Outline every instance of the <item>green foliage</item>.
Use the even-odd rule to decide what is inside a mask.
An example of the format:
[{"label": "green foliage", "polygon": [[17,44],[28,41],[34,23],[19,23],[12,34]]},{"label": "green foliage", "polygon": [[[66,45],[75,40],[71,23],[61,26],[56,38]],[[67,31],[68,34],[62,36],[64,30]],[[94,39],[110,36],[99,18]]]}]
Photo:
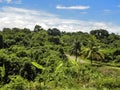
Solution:
[{"label": "green foliage", "polygon": [[20,76],[10,76],[11,81],[10,82],[10,83],[5,85],[5,86],[0,89],[4,90],[25,90],[29,89],[28,86],[28,81],[24,79]]},{"label": "green foliage", "polygon": [[98,46],[90,45],[90,47],[85,49],[85,50],[82,51],[83,56],[84,56],[91,60],[91,64],[92,64],[92,60],[96,60],[100,61],[104,60],[104,54],[102,54],[101,50],[100,52],[100,47]]},{"label": "green foliage", "polygon": [[0,35],[0,49],[4,47],[4,44],[3,37],[4,36]]},{"label": "green foliage", "polygon": [[76,56],[76,61],[77,63],[77,58],[79,54],[80,56],[81,48],[81,43],[78,41],[76,39],[72,47],[71,54],[75,54]]},{"label": "green foliage", "polygon": [[45,68],[41,65],[35,62],[31,62],[33,66],[34,65],[36,68],[44,70]]},{"label": "green foliage", "polygon": [[1,83],[0,88],[1,86],[4,82],[4,80],[3,80],[5,76],[6,72],[5,74],[5,68],[4,63],[2,67],[0,67],[0,85]]},{"label": "green foliage", "polygon": [[90,34],[94,35],[94,36],[102,42],[104,43],[108,43],[106,42],[107,40],[108,35],[109,37],[109,32],[106,30],[100,29],[98,30],[94,30],[90,31]]},{"label": "green foliage", "polygon": [[48,41],[49,40],[51,42],[52,42],[57,45],[60,44],[60,40],[59,37],[55,36],[57,37],[51,37],[53,36],[49,37]]},{"label": "green foliage", "polygon": [[58,36],[62,35],[61,34],[61,32],[56,28],[52,28],[54,29],[48,29],[47,32],[49,35]]},{"label": "green foliage", "polygon": [[43,29],[42,28],[42,27],[38,25],[37,24],[34,28],[34,32],[38,32]]},{"label": "green foliage", "polygon": [[[22,29],[18,28],[4,28],[0,33],[0,84],[1,90],[62,90],[101,90],[118,89],[120,85],[119,67],[112,67],[115,66],[119,66],[120,64],[120,53],[119,46],[120,36],[113,33],[109,34],[109,32],[105,30],[102,29],[98,30],[92,30],[89,35],[89,33],[84,33],[80,31],[78,32],[59,32],[61,31],[55,28],[46,30],[44,30],[41,26],[37,25],[36,25],[33,32],[32,30],[26,28]],[[67,55],[71,50],[76,57],[76,61],[71,58],[69,59]],[[94,61],[93,65],[90,64],[89,60],[94,60]],[[109,65],[109,67],[105,69],[104,65]],[[102,62],[94,62],[98,60]],[[85,60],[88,59],[88,61]]]},{"label": "green foliage", "polygon": [[34,67],[32,67],[31,63],[29,61],[25,61],[23,64],[22,68],[20,70],[20,75],[25,78],[29,80],[29,81],[34,80],[34,79],[36,76],[36,71]]},{"label": "green foliage", "polygon": [[1,75],[2,79],[5,75],[5,67],[4,64],[1,68],[0,66]]},{"label": "green foliage", "polygon": [[118,63],[120,63],[120,55],[117,55],[115,58],[115,62]]},{"label": "green foliage", "polygon": [[116,87],[116,89],[119,88],[120,88],[120,81],[118,76],[118,78],[114,77],[110,78],[111,77],[107,77],[99,79],[98,80],[96,83],[96,87],[100,89],[102,89],[104,87],[110,89],[115,89]]}]

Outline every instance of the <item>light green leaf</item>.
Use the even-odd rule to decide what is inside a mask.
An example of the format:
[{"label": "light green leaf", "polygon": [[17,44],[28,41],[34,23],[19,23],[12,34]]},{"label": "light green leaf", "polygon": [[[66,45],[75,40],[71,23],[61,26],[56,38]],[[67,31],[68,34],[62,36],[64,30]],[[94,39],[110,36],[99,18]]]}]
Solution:
[{"label": "light green leaf", "polygon": [[34,65],[36,68],[44,70],[45,68],[41,65],[36,62],[31,62],[33,66]]},{"label": "light green leaf", "polygon": [[63,63],[61,61],[60,63],[56,68],[55,73],[57,73],[63,65]]},{"label": "light green leaf", "polygon": [[5,67],[4,64],[1,68],[0,66],[1,75],[2,79],[5,75]]}]

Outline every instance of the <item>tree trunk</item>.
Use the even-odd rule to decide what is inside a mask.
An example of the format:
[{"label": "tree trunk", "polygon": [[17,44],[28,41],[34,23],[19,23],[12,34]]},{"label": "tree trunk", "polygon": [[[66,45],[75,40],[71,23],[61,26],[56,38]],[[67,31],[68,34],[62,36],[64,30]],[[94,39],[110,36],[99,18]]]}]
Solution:
[{"label": "tree trunk", "polygon": [[92,64],[92,55],[91,57],[91,66]]},{"label": "tree trunk", "polygon": [[75,60],[77,63],[77,47],[76,50],[76,60]]},{"label": "tree trunk", "polygon": [[91,65],[92,63],[92,58],[91,60]]}]

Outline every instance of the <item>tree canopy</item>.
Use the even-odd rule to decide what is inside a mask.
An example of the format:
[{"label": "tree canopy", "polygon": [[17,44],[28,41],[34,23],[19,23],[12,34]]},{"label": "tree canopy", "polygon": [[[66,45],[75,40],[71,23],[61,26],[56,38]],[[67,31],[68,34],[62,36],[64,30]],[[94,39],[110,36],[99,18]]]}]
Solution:
[{"label": "tree canopy", "polygon": [[[47,30],[46,30],[39,25],[35,25],[34,30],[31,30],[27,28],[22,28],[24,29],[13,27],[15,28],[3,28],[3,29],[0,33],[0,89],[3,90],[39,90],[37,89],[44,90],[48,89],[51,90],[56,90],[60,88],[63,90],[67,88],[70,89],[73,87],[77,90],[87,89],[91,88],[97,90],[110,89],[114,89],[120,88],[120,75],[119,71],[120,61],[120,35],[114,33],[110,33],[106,30],[102,29],[92,30],[88,33],[80,31],[78,32],[63,32],[56,28],[51,28]],[[72,52],[72,56],[70,56],[71,51]]]}]

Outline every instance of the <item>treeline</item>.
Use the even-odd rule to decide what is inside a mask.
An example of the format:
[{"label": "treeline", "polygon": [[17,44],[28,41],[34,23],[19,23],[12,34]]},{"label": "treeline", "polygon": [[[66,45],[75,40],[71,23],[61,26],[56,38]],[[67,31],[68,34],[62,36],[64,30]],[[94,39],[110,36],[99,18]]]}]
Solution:
[{"label": "treeline", "polygon": [[[91,66],[94,62],[107,63],[111,65],[118,66],[120,66],[120,35],[116,35],[115,33],[110,33],[106,30],[100,29],[96,30],[92,30],[88,33],[79,31],[80,32],[62,32],[56,28],[46,30],[41,27],[42,26],[36,25],[33,31],[27,28],[22,29],[18,28],[5,28],[1,31],[0,32],[0,87],[4,90],[38,90],[46,89],[48,88],[53,90],[53,87],[69,87],[67,88],[75,87],[79,88],[84,86],[85,84],[85,87],[101,88],[105,87],[106,88],[119,88],[119,83],[120,81],[116,82],[114,82],[111,87],[111,83],[107,83],[107,82],[108,81],[102,82],[106,84],[101,84],[102,81],[97,82],[97,79],[99,78],[108,77],[101,74],[99,71],[97,71],[96,67]],[[85,64],[83,65],[79,63],[78,58],[79,57],[85,59],[91,60],[91,64],[87,65]],[[68,59],[69,58],[65,55],[68,54],[77,56],[76,57],[76,62]],[[110,76],[109,76],[110,79],[112,77]],[[111,81],[112,83],[112,78]]]}]

